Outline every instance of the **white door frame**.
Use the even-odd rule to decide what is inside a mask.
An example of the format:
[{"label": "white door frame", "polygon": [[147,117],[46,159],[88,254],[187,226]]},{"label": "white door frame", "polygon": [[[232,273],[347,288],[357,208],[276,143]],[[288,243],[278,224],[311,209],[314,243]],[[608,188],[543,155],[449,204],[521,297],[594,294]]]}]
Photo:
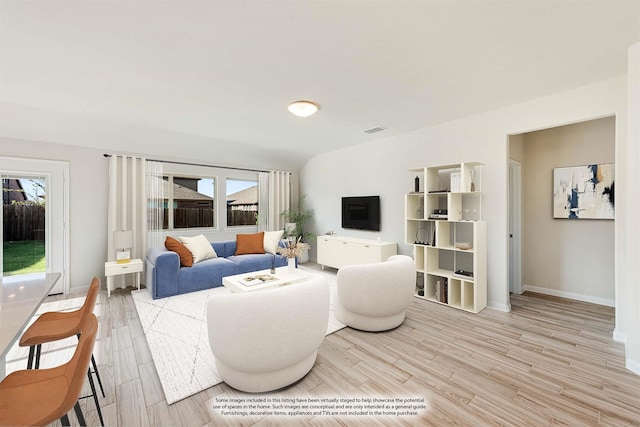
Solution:
[{"label": "white door frame", "polygon": [[521,164],[515,160],[509,159],[509,238],[509,255],[508,259],[509,267],[509,291],[515,294],[522,294],[522,268],[521,264],[522,258],[522,187]]},{"label": "white door frame", "polygon": [[[69,221],[69,162],[48,160],[0,156],[0,173],[9,175],[42,176],[47,178],[47,200],[45,233],[46,245],[46,272],[61,272],[61,278],[51,291],[51,294],[60,293],[68,294],[70,281],[69,274],[69,231],[67,225]],[[0,257],[4,256],[0,247]],[[0,230],[0,239],[4,232]]]}]

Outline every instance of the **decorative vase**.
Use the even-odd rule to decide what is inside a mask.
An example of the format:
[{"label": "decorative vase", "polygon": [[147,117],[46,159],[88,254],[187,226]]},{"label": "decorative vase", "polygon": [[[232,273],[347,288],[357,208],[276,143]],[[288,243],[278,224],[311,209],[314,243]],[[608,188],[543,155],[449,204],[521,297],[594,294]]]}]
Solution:
[{"label": "decorative vase", "polygon": [[303,264],[301,263],[305,263],[309,261],[309,258],[308,249],[303,249],[298,259],[298,263]]},{"label": "decorative vase", "polygon": [[295,272],[296,266],[296,258],[294,257],[292,258],[287,258],[288,262],[288,271],[291,272]]}]

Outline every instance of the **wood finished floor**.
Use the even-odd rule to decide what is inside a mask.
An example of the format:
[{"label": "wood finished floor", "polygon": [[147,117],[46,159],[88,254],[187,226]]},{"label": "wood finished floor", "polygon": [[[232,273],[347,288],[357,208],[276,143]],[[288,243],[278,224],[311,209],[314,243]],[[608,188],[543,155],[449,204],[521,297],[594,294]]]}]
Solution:
[{"label": "wood finished floor", "polygon": [[[266,396],[305,397],[424,397],[428,408],[420,416],[367,418],[361,417],[223,417],[211,409],[216,398],[246,396],[223,383],[174,404],[167,406],[129,290],[114,291],[110,299],[102,291],[99,312],[100,330],[95,352],[107,395],[100,399],[106,426],[247,426],[300,425],[320,426],[425,425],[443,426],[454,425],[512,425],[517,426],[594,425],[627,426],[640,425],[640,378],[624,368],[624,346],[612,340],[614,308],[533,294],[511,297],[512,313],[486,309],[475,315],[415,298],[408,310],[406,319],[400,327],[384,333],[368,333],[346,328],[326,337],[319,351],[316,363],[310,373],[293,386]],[[99,425],[92,399],[84,399],[82,405],[88,425]],[[78,422],[72,412],[69,417],[73,426]]]}]

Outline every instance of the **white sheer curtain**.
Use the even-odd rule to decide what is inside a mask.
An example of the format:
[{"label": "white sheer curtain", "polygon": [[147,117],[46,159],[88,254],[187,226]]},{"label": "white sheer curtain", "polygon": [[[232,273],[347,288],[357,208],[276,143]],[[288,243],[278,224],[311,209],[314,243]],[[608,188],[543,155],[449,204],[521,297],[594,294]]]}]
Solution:
[{"label": "white sheer curtain", "polygon": [[268,230],[273,231],[281,229],[284,229],[284,221],[281,216],[281,212],[290,208],[290,172],[270,171],[269,176],[268,195],[269,199],[268,212]]},{"label": "white sheer curtain", "polygon": [[269,172],[258,172],[258,189],[259,193],[258,198],[258,216],[259,220],[257,225],[258,227],[258,232],[267,231],[273,231],[275,230],[269,230]]},{"label": "white sheer curtain", "polygon": [[[147,213],[146,190],[146,167],[144,158],[117,156],[110,157],[109,176],[108,233],[108,260],[113,261],[116,257],[116,249],[113,244],[114,231],[129,230],[133,231],[133,246],[130,250],[131,258],[144,260],[147,248]],[[113,288],[133,286],[134,281],[134,275],[120,275],[114,277]]]},{"label": "white sheer curtain", "polygon": [[163,232],[164,210],[165,199],[168,199],[166,188],[168,188],[168,183],[163,180],[163,163],[154,161],[146,161],[146,188],[147,210],[147,248],[158,247],[164,245]]}]

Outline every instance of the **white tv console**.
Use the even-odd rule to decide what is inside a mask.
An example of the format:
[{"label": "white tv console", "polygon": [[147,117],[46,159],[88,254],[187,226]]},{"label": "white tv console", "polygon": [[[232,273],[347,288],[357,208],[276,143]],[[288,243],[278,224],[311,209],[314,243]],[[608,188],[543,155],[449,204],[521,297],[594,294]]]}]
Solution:
[{"label": "white tv console", "polygon": [[397,246],[395,242],[388,242],[333,235],[322,235],[317,237],[317,263],[321,265],[323,270],[326,265],[337,269],[347,265],[375,263],[385,261],[391,256],[397,254]]}]

